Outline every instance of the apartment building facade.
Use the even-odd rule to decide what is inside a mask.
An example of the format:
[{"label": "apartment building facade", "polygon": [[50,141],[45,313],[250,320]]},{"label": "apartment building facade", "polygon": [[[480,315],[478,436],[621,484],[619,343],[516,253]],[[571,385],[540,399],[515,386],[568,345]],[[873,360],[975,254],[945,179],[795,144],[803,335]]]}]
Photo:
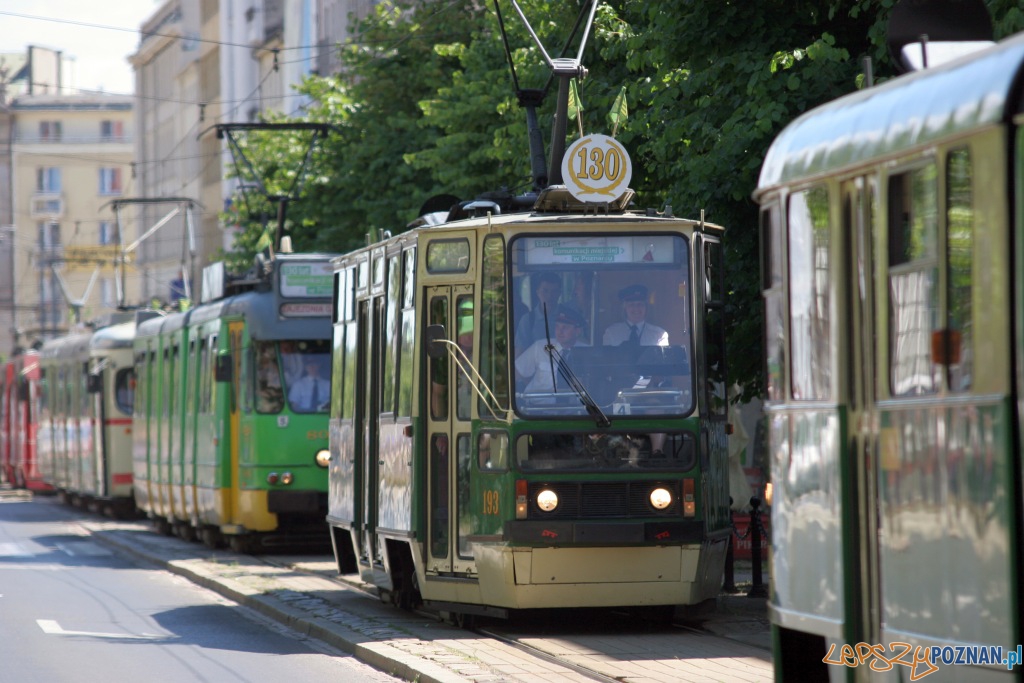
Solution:
[{"label": "apartment building facade", "polygon": [[129,96],[65,94],[21,94],[9,104],[12,229],[4,236],[13,239],[12,290],[19,342],[23,346],[64,334],[76,320],[89,320],[114,311],[122,301],[137,299],[138,279],[129,266],[124,277],[116,277],[119,256],[117,227],[109,203],[132,190],[133,99]]}]

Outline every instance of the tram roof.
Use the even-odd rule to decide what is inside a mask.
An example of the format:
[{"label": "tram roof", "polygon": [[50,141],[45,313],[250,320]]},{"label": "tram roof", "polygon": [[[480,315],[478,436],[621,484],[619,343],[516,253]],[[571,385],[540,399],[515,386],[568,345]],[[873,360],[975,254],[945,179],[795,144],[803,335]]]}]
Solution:
[{"label": "tram roof", "polygon": [[[526,227],[561,224],[576,227],[578,223],[588,223],[596,225],[605,224],[612,226],[623,223],[649,223],[653,226],[670,222],[681,222],[689,226],[699,226],[701,221],[675,216],[653,216],[638,212],[614,213],[604,214],[582,213],[544,212],[535,211],[528,213],[509,213],[486,217],[473,217],[420,229],[428,232],[451,228],[473,227],[490,224],[503,227],[519,222]],[[705,228],[716,230],[725,230],[721,226],[705,221]]]},{"label": "tram roof", "polygon": [[845,96],[803,114],[787,126],[776,138],[767,152],[761,171],[755,197],[772,187],[838,171],[867,161],[906,151],[984,126],[998,123],[1011,114],[1006,108],[1024,59],[1024,32],[986,49],[936,67],[895,78],[880,85]]},{"label": "tram roof", "polygon": [[136,322],[133,320],[129,322],[125,322],[98,329],[93,335],[90,344],[91,348],[98,349],[128,348],[132,346],[133,341],[135,334]]}]

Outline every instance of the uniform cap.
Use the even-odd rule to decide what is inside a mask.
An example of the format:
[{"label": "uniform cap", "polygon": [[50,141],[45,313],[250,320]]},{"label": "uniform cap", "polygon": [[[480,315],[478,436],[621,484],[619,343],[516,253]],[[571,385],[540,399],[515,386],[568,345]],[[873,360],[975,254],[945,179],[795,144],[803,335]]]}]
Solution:
[{"label": "uniform cap", "polygon": [[585,321],[582,315],[579,311],[572,307],[564,305],[559,305],[556,310],[555,322],[569,324],[579,327],[585,327]]},{"label": "uniform cap", "polygon": [[638,284],[626,287],[619,291],[618,295],[621,301],[625,302],[634,301],[642,301],[646,302],[648,299],[648,290],[646,286]]}]

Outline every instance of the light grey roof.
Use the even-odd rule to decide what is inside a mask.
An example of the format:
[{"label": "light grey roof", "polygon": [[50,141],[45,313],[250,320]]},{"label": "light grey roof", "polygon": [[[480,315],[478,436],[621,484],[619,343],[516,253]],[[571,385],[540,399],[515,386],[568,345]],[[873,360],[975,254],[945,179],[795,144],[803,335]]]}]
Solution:
[{"label": "light grey roof", "polygon": [[1024,60],[1024,36],[1023,32],[983,51],[934,68],[895,78],[881,85],[845,96],[802,115],[783,130],[770,147],[763,164],[755,197],[774,186],[853,166],[865,161],[910,150],[950,136],[1002,121],[1008,116],[1007,103]]}]

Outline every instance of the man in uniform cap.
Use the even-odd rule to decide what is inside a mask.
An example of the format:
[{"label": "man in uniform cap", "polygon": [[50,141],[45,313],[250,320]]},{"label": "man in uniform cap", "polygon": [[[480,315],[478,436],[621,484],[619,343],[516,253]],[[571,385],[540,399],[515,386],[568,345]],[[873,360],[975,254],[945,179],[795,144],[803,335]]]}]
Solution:
[{"label": "man in uniform cap", "polygon": [[667,331],[646,321],[649,294],[647,287],[641,284],[634,284],[620,290],[618,296],[623,305],[624,321],[614,323],[606,329],[603,338],[603,344],[607,346],[619,346],[624,344],[654,346],[669,346],[669,336]]},{"label": "man in uniform cap", "polygon": [[557,273],[549,271],[544,271],[531,275],[531,287],[533,294],[532,308],[517,320],[514,340],[516,351],[520,352],[534,342],[546,338],[545,309],[551,321],[562,292],[562,279]]},{"label": "man in uniform cap", "polygon": [[[553,391],[555,386],[554,380],[560,384],[562,381],[555,363],[553,379],[551,360],[546,349],[547,340],[539,339],[529,346],[515,361],[517,380],[521,382],[529,380],[524,391],[529,393]],[[571,364],[571,355],[574,348],[582,345],[577,343],[586,323],[581,313],[573,307],[563,304],[554,309],[554,334],[551,343],[554,348],[566,362]]]}]

